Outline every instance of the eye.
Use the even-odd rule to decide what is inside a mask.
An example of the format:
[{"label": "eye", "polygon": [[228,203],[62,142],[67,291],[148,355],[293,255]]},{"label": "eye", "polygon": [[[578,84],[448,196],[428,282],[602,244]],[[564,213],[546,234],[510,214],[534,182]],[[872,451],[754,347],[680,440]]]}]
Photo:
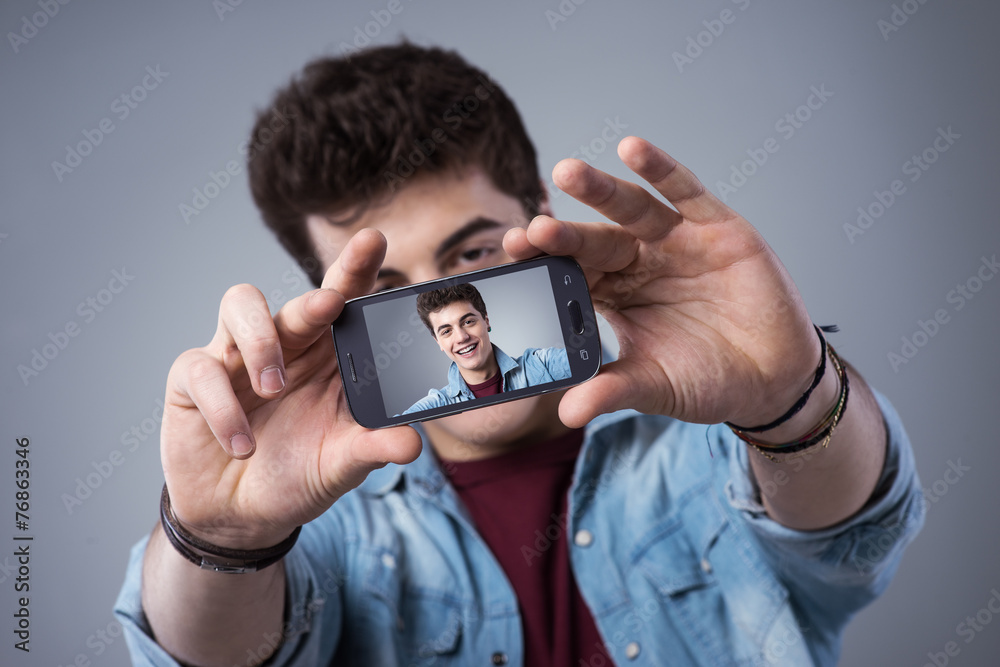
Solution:
[{"label": "eye", "polygon": [[462,261],[471,262],[479,260],[487,256],[493,252],[493,248],[476,248],[467,250],[461,253],[460,257]]},{"label": "eye", "polygon": [[445,268],[450,272],[464,272],[492,265],[498,263],[498,256],[501,250],[501,246],[499,242],[484,243],[480,241],[475,245],[471,245],[456,252],[447,262]]},{"label": "eye", "polygon": [[405,286],[405,284],[400,282],[394,281],[390,281],[392,282],[377,283],[371,293],[378,293],[383,292],[400,287]]}]

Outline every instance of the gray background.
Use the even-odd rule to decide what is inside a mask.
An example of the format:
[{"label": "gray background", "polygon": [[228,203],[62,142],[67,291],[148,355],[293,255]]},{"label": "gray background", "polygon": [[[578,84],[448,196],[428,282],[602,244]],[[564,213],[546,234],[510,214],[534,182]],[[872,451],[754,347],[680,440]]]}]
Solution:
[{"label": "gray background", "polygon": [[[600,137],[610,119],[672,152],[713,190],[771,136],[780,147],[727,201],[758,227],[787,264],[817,322],[841,324],[835,343],[900,410],[913,441],[929,503],[928,522],[884,597],[856,617],[847,633],[843,665],[922,665],[956,641],[952,665],[993,665],[1000,652],[1000,619],[981,627],[967,644],[957,625],[984,609],[1000,585],[996,425],[1000,280],[976,284],[976,273],[1000,248],[996,212],[999,7],[991,2],[897,1],[899,29],[883,34],[878,21],[892,21],[890,0],[825,3],[716,0],[686,4],[633,1],[452,2],[405,0],[386,27],[369,23],[387,4],[244,0],[222,15],[209,1],[68,3],[15,52],[8,36],[40,9],[37,0],[9,0],[0,7],[2,98],[0,282],[3,288],[0,451],[0,664],[65,665],[81,654],[95,664],[124,665],[128,659],[115,629],[111,611],[130,545],[153,526],[161,480],[155,430],[167,369],[181,351],[210,341],[224,289],[244,280],[260,287],[275,307],[306,289],[306,281],[258,221],[242,174],[217,192],[204,210],[186,222],[178,209],[240,153],[255,110],[309,58],[338,51],[368,25],[378,44],[405,35],[419,43],[452,46],[489,71],[515,98],[538,145],[542,172],[587,144],[595,165],[623,177],[626,171]],[[31,437],[32,652],[27,656],[12,650],[13,447],[17,436]],[[72,172],[58,180],[51,165],[107,117],[115,127]],[[907,188],[863,234],[850,237],[844,229],[898,178]],[[142,82],[148,65],[170,74],[124,119],[113,108],[114,100]],[[949,126],[960,137],[913,183],[903,169]],[[69,325],[76,333],[37,376],[23,382],[17,370]],[[833,93],[788,139],[775,124],[806,102],[813,85]],[[941,309],[948,318],[902,366],[889,361]],[[116,452],[119,463],[78,506],[63,502]],[[561,195],[553,206],[566,219],[592,219],[587,209]],[[702,53],[680,69],[673,58],[701,34]],[[132,278],[118,294],[101,292],[122,268]],[[716,38],[706,28],[727,8],[733,19]],[[974,299],[949,302],[949,292],[971,281]],[[107,300],[91,318],[87,298]]]},{"label": "gray background", "polygon": [[[442,351],[428,330],[416,315],[416,296],[403,300],[382,302],[364,307],[364,312],[374,355],[389,354],[381,345],[395,343],[400,352],[387,366],[378,370],[383,399],[388,417],[400,414],[428,393],[430,388],[441,388],[447,385],[451,361]],[[547,268],[537,267],[530,270],[487,279],[471,281],[483,297],[492,329],[490,336],[491,342],[514,358],[528,348],[564,347]],[[402,333],[407,334],[411,343],[404,348],[398,342]]]}]

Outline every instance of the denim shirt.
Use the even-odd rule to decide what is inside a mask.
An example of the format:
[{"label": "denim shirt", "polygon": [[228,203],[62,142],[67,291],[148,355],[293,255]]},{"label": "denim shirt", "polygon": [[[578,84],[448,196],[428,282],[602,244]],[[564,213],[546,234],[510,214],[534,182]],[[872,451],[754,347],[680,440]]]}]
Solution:
[{"label": "denim shirt", "polygon": [[[922,525],[925,506],[909,443],[894,409],[878,394],[888,432],[887,459],[876,490],[866,506],[848,521],[823,530],[800,532],[767,518],[749,468],[747,448],[725,427],[690,424],[626,411],[600,417],[588,425],[570,488],[570,516],[558,518],[521,551],[526,557],[549,548],[554,539],[570,539],[571,567],[610,654],[618,665],[688,666],[835,665],[846,622],[887,587],[905,548]],[[390,666],[523,664],[522,630],[517,601],[507,580],[426,444],[418,459],[405,467],[391,465],[376,472],[303,530],[298,543],[285,560],[287,589],[285,639],[270,665],[327,665]],[[154,641],[139,602],[144,539],[133,548],[126,580],[116,605],[136,665],[176,665]],[[248,649],[245,656],[278,644],[277,634]],[[789,461],[787,476],[799,470]]]},{"label": "denim shirt", "polygon": [[[571,373],[567,354],[564,348],[528,348],[516,361],[495,345],[492,345],[502,378],[502,391],[509,391],[538,385],[569,377]],[[427,396],[421,399],[405,411],[405,414],[474,399],[474,395],[461,375],[456,363],[452,362],[448,374],[449,384],[441,389],[431,389]]]}]

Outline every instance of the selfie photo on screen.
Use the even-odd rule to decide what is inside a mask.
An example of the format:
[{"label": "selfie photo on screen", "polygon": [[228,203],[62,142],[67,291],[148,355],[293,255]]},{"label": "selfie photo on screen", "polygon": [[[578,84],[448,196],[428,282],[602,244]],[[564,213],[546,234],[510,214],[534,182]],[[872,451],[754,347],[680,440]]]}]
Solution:
[{"label": "selfie photo on screen", "polygon": [[407,409],[406,414],[498,394],[511,389],[519,389],[542,384],[571,376],[565,347],[527,348],[518,358],[512,358],[490,340],[492,330],[486,305],[479,291],[470,282],[422,293],[417,298],[417,314],[451,363],[448,373],[448,385],[441,389],[433,389],[422,399]]},{"label": "selfie photo on screen", "polygon": [[[387,416],[407,414],[542,384],[569,377],[570,369],[547,272],[541,267],[520,273],[484,279],[426,292],[410,298],[386,301],[366,306],[365,317],[373,352],[378,360],[378,376]],[[430,310],[421,316],[421,300]]]}]

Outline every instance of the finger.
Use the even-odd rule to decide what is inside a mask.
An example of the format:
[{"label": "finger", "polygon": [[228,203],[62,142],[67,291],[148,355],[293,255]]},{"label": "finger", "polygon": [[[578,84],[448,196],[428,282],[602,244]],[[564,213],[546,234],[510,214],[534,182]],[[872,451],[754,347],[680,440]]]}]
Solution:
[{"label": "finger", "polygon": [[648,369],[641,364],[626,360],[619,360],[603,366],[599,374],[591,380],[569,389],[560,401],[559,415],[562,422],[573,429],[583,427],[600,414],[609,413],[628,407],[648,414],[669,414],[673,403],[673,396],[669,389],[653,391],[649,388],[656,386],[649,377]]},{"label": "finger", "polygon": [[255,441],[246,415],[234,392],[228,372],[222,362],[203,350],[192,350],[182,354],[171,371],[173,385],[182,396],[186,396],[199,411],[225,452],[233,458],[242,459],[250,458],[255,449]]},{"label": "finger", "polygon": [[666,235],[682,218],[641,186],[612,176],[576,159],[567,159],[559,162],[553,170],[553,182],[562,190],[628,230],[636,238],[646,241],[655,241]]},{"label": "finger", "polygon": [[513,260],[518,261],[532,258],[542,254],[544,252],[531,244],[527,237],[527,232],[526,228],[520,227],[515,227],[508,230],[503,237],[503,249]]},{"label": "finger", "polygon": [[562,221],[546,216],[536,216],[525,231],[525,240],[530,246],[550,255],[568,255],[573,257],[584,267],[606,272],[620,271],[629,265],[636,259],[639,248],[638,240],[619,226],[602,222],[584,223]]},{"label": "finger", "polygon": [[322,288],[331,288],[343,295],[346,300],[369,294],[373,288],[386,251],[386,239],[381,233],[373,229],[363,229],[353,236],[332,266],[327,270],[322,283]]},{"label": "finger", "polygon": [[315,290],[299,296],[287,303],[274,317],[274,324],[283,348],[287,350],[300,350],[308,348],[322,335],[327,335],[331,324],[342,312],[345,301],[344,297],[337,291],[328,288]]},{"label": "finger", "polygon": [[274,398],[284,389],[286,378],[281,344],[265,298],[261,292],[252,286],[243,284],[235,286],[226,292],[220,307],[219,327],[211,345],[219,354],[219,358],[226,362],[231,360],[233,351],[237,351],[245,367],[255,393],[263,398]]},{"label": "finger", "polygon": [[421,451],[422,443],[420,436],[415,429],[409,426],[370,430],[357,428],[357,436],[351,439],[348,447],[339,449],[338,453],[344,456],[343,460],[334,468],[338,475],[342,475],[350,480],[349,485],[354,486],[361,482],[368,473],[388,463],[407,464],[415,460]]},{"label": "finger", "polygon": [[698,223],[723,221],[736,216],[735,212],[710,192],[693,173],[666,153],[646,140],[636,137],[627,137],[619,143],[618,152],[621,159],[630,169],[645,180],[666,198],[686,220]]}]

